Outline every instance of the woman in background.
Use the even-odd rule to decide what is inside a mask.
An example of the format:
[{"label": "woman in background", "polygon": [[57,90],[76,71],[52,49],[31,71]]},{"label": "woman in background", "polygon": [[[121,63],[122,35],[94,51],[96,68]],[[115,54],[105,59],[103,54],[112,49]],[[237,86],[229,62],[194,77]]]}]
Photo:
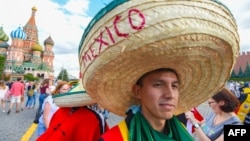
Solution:
[{"label": "woman in background", "polygon": [[55,89],[49,96],[45,98],[42,108],[42,114],[40,118],[39,119],[37,131],[38,136],[39,136],[45,132],[45,131],[49,126],[51,118],[53,115],[58,109],[58,108],[54,102],[52,98],[52,95],[60,94],[68,92],[70,89],[70,85],[65,81],[61,81],[63,82],[58,83]]},{"label": "woman in background", "polygon": [[40,85],[38,81],[37,81],[33,84],[35,85],[34,94],[32,97],[32,101],[33,105],[32,108],[34,108],[36,104],[36,98],[38,94],[40,94],[39,86],[40,88],[39,84]]},{"label": "woman in background", "polygon": [[[68,92],[63,94],[57,95],[52,95],[55,102],[60,108],[56,111],[51,119],[49,127],[43,134],[36,139],[36,141],[45,141],[49,140],[62,141],[97,141],[100,136],[109,129],[105,119],[100,113],[89,107],[95,106],[92,104],[96,104],[96,101],[91,98],[86,92],[83,88],[82,84],[79,84]],[[74,98],[77,94],[79,99]],[[64,107],[60,106],[64,105]]]},{"label": "woman in background", "polygon": [[49,87],[50,79],[44,79],[39,89],[40,93],[39,99],[39,103],[38,114],[40,114],[42,110],[42,104],[44,103],[44,99],[47,97],[50,92]]},{"label": "woman in background", "polygon": [[234,112],[239,105],[239,101],[235,95],[229,90],[225,88],[224,89],[211,97],[208,101],[209,106],[211,107],[213,111],[205,120],[205,121],[200,122],[196,119],[191,111],[186,112],[185,114],[187,119],[192,123],[195,128],[195,136],[197,136],[199,140],[204,141],[223,141],[224,139],[224,132],[223,134],[224,125],[228,124],[241,125],[242,125],[241,121],[240,120],[236,115]]},{"label": "woman in background", "polygon": [[5,85],[5,83],[2,79],[0,82],[0,100],[1,104],[2,112],[5,112],[5,97],[9,89],[7,85]]},{"label": "woman in background", "polygon": [[25,109],[26,108],[30,109],[32,106],[33,98],[35,91],[34,91],[36,86],[35,86],[33,81],[30,81],[27,87],[27,97],[28,97],[27,101],[25,105]]}]

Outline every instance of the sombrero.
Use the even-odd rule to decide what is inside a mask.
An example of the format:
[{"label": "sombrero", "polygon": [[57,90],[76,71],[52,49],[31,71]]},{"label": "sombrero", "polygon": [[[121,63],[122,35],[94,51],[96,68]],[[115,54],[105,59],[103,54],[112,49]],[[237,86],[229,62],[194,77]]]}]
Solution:
[{"label": "sombrero", "polygon": [[91,98],[86,92],[83,88],[81,81],[76,85],[76,86],[72,88],[69,92],[61,94],[53,95],[52,96],[53,99],[55,103],[58,107],[77,107],[89,105],[96,103],[96,101]]},{"label": "sombrero", "polygon": [[239,54],[239,37],[236,22],[233,16],[227,7],[218,1],[214,0],[153,0],[114,0],[109,4],[98,12],[86,28],[83,34],[79,47],[79,60],[83,86],[91,97],[97,100],[100,105],[112,112],[121,116],[124,116],[127,109],[132,105],[140,103],[134,97],[131,90],[137,79],[147,72],[160,68],[171,68],[177,71],[181,81],[179,103],[175,114],[181,113],[194,107],[200,104],[217,92],[222,89],[224,85],[230,76],[234,64]]}]

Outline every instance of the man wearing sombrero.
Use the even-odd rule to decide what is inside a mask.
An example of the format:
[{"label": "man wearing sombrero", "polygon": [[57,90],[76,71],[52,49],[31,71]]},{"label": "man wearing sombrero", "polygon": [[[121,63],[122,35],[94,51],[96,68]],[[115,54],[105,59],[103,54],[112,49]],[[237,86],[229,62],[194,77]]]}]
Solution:
[{"label": "man wearing sombrero", "polygon": [[79,59],[81,68],[82,80],[83,86],[93,99],[97,100],[100,105],[106,109],[118,115],[126,117],[125,119],[104,134],[99,140],[112,140],[117,141],[124,140],[137,141],[141,140],[152,141],[171,140],[184,141],[193,140],[175,116],[176,115],[195,107],[207,100],[215,93],[221,90],[230,76],[231,71],[239,53],[239,37],[235,20],[228,8],[220,2],[216,0],[153,0],[115,0],[102,9],[98,13],[86,28],[81,40],[79,50]]}]

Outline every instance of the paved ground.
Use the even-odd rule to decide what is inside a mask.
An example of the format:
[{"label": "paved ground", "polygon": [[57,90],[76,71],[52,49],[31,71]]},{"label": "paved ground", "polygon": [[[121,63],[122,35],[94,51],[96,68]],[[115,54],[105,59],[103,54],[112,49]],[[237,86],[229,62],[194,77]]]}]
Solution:
[{"label": "paved ground", "polygon": [[[12,112],[8,116],[5,111],[5,113],[0,112],[0,141],[24,141],[28,139],[22,139],[23,136],[33,123],[34,117],[35,119],[35,114],[37,107],[36,107],[33,109],[24,109],[24,111],[20,111],[19,113],[15,113],[15,107],[13,107]],[[114,126],[116,124],[121,120],[122,120],[122,117],[117,116],[111,113],[109,115],[108,121],[107,121],[110,127]],[[205,102],[198,107],[198,109],[204,116],[204,117],[209,114],[211,110],[208,107],[207,103]],[[35,141],[36,137],[36,133],[35,133],[33,134],[32,134],[29,140],[30,141]],[[7,102],[7,107],[9,106],[9,102]],[[38,102],[37,105],[38,107]]]},{"label": "paved ground", "polygon": [[[24,111],[20,111],[19,113],[15,113],[15,107],[14,105],[11,112],[8,116],[5,111],[5,113],[0,112],[0,141],[19,141],[26,131],[30,126],[33,122],[35,115],[35,113],[36,109],[24,109]],[[9,101],[6,106],[7,107],[9,107]]]}]

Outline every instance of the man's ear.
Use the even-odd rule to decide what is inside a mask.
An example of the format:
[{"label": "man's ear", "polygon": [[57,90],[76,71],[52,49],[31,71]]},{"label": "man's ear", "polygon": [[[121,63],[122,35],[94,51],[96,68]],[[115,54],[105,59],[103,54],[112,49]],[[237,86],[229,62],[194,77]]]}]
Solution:
[{"label": "man's ear", "polygon": [[133,93],[136,98],[139,99],[141,98],[140,92],[141,90],[141,86],[135,84],[134,86],[133,84],[132,91]]}]

